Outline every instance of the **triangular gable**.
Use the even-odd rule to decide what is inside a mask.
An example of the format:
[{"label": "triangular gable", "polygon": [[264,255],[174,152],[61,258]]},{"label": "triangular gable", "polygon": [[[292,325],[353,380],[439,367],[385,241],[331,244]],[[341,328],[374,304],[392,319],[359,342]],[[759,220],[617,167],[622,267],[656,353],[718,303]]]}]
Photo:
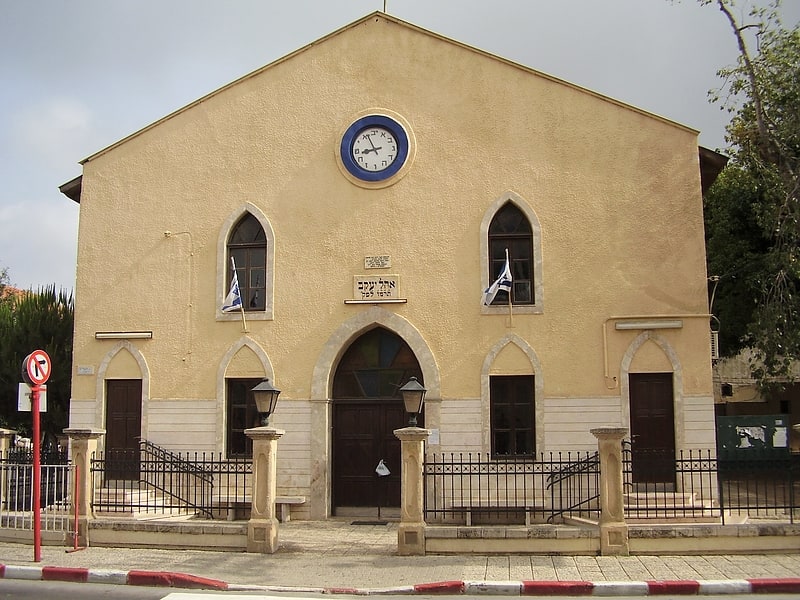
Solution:
[{"label": "triangular gable", "polygon": [[231,88],[244,81],[259,75],[279,64],[289,60],[313,47],[324,43],[330,39],[345,34],[349,31],[371,20],[382,20],[399,25],[464,49],[507,64],[551,81],[591,95],[597,98],[693,132],[698,133],[696,130],[625,103],[531,68],[430,31],[385,13],[379,11],[370,14],[349,24],[268,64],[245,75],[219,88],[141,129],[82,160],[81,165],[86,163],[167,120]]}]

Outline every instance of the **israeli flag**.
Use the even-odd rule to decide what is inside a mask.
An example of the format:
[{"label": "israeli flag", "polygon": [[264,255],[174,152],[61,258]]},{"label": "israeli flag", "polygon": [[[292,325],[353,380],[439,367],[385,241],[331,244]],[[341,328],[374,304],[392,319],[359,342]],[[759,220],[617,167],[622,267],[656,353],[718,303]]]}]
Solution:
[{"label": "israeli flag", "polygon": [[506,249],[506,258],[504,267],[498,279],[487,288],[483,294],[482,303],[487,306],[491,305],[499,291],[502,290],[506,291],[510,297],[512,286],[512,276],[510,268],[508,253],[508,249]]},{"label": "israeli flag", "polygon": [[238,279],[235,263],[233,257],[230,258],[233,266],[233,272],[229,294],[225,298],[221,308],[222,312],[230,312],[242,309],[242,302],[240,294]]}]

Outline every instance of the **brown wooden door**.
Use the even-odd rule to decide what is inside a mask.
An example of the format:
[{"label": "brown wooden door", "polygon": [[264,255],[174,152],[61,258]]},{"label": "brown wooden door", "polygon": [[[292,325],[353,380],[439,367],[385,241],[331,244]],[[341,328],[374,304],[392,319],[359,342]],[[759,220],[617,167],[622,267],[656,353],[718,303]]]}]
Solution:
[{"label": "brown wooden door", "polygon": [[[332,440],[332,504],[334,515],[337,508],[352,507],[400,507],[400,443],[393,431],[407,426],[408,420],[398,389],[414,375],[422,382],[421,370],[412,350],[397,334],[383,328],[375,328],[355,340],[344,354],[337,368],[333,381]],[[390,475],[379,476],[375,469],[382,459]]]},{"label": "brown wooden door", "polygon": [[630,389],[630,398],[632,479],[634,483],[650,484],[654,483],[675,484],[675,447],[673,397],[673,373],[631,373],[629,377]]},{"label": "brown wooden door", "polygon": [[[407,425],[405,411],[402,403],[395,400],[365,401],[342,401],[334,403],[334,421],[336,425],[334,439],[334,463],[336,467],[334,482],[334,505],[340,507],[396,507],[400,505],[400,442],[392,432]],[[375,469],[382,459],[390,475],[379,476]]]},{"label": "brown wooden door", "polygon": [[139,438],[141,434],[141,410],[142,384],[141,380],[107,380],[106,385],[106,479],[136,480],[139,476]]}]

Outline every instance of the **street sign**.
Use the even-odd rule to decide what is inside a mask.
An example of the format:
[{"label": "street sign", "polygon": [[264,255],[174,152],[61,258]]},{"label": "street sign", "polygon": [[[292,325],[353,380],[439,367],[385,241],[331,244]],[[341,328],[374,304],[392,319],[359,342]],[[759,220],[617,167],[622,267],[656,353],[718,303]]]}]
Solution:
[{"label": "street sign", "polygon": [[44,384],[49,378],[51,371],[51,364],[50,359],[46,352],[42,350],[35,350],[24,359],[23,364],[23,378],[31,385],[35,386]]},{"label": "street sign", "polygon": [[41,483],[40,402],[44,383],[49,379],[51,372],[51,365],[50,358],[44,350],[35,350],[23,360],[22,369],[23,380],[31,386],[31,398],[33,458],[32,504],[31,502],[34,546],[34,562],[41,562]]},{"label": "street sign", "polygon": [[[23,412],[31,412],[32,408],[32,389],[27,383],[18,383],[18,411]],[[39,403],[39,413],[47,412],[47,386],[45,385],[40,386]]]}]

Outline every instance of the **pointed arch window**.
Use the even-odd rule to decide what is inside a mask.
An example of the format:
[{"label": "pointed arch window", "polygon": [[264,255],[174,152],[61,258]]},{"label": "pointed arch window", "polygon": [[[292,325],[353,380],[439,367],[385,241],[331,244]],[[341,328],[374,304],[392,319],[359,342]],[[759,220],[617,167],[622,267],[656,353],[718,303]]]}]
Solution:
[{"label": "pointed arch window", "polygon": [[[515,305],[530,305],[535,303],[534,288],[534,268],[533,235],[531,224],[521,209],[511,202],[507,202],[495,214],[490,224],[488,233],[489,267],[489,281],[493,282],[503,270],[507,249],[513,282],[511,302]],[[508,305],[508,293],[500,290],[491,305]]]},{"label": "pointed arch window", "polygon": [[241,297],[245,311],[264,311],[266,307],[267,296],[266,292],[267,280],[266,266],[267,262],[267,240],[264,229],[254,215],[246,213],[234,226],[228,239],[227,248],[227,258],[226,281],[230,281],[232,277],[232,271],[231,256],[235,262]]}]

